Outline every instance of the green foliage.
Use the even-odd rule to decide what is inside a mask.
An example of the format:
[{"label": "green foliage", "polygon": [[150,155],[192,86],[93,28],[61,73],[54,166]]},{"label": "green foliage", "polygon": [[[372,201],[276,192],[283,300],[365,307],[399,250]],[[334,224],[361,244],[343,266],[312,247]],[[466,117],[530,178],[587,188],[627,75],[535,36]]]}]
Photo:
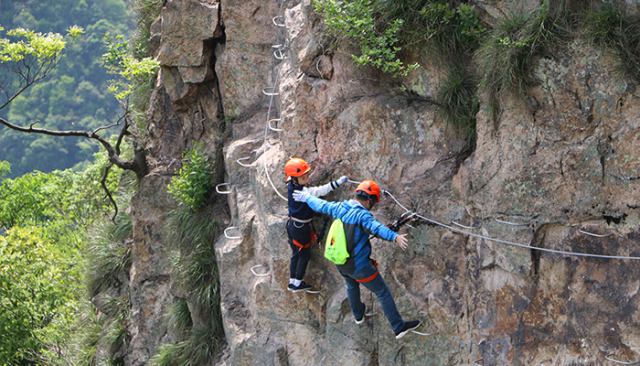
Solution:
[{"label": "green foliage", "polygon": [[429,40],[428,44],[429,48],[433,50],[436,57],[440,57],[447,64],[459,65],[461,61],[466,60],[470,54],[478,47],[480,38],[484,31],[484,29],[480,24],[479,18],[473,13],[473,7],[467,4],[461,3],[456,7],[451,6],[451,2],[441,0],[426,5],[420,12],[424,21],[428,25],[423,34]]},{"label": "green foliage", "polygon": [[120,285],[122,279],[127,277],[128,270],[131,263],[131,246],[124,240],[132,233],[132,221],[130,216],[123,213],[119,213],[114,222],[108,221],[103,222],[94,226],[94,232],[90,236],[90,240],[86,245],[86,256],[88,265],[87,272],[87,286],[89,297],[92,297],[105,290],[111,287]]},{"label": "green foliage", "polygon": [[377,15],[376,1],[370,0],[339,1],[335,0],[319,0],[314,2],[316,10],[325,15],[326,24],[333,35],[344,39],[348,39],[360,46],[361,55],[351,55],[358,66],[371,65],[396,77],[400,75],[406,76],[410,72],[418,68],[419,64],[406,65],[399,59],[398,54],[401,50],[398,35],[404,21],[400,19],[394,19],[387,23],[380,23]]},{"label": "green foliage", "polygon": [[446,81],[439,87],[436,98],[438,103],[441,107],[438,108],[439,115],[444,118],[448,125],[452,127],[457,135],[464,137],[468,140],[475,138],[476,116],[479,109],[479,104],[476,92],[476,84],[471,76],[467,75],[464,69],[453,68],[448,71]]},{"label": "green foliage", "polygon": [[183,154],[183,165],[179,172],[179,176],[173,177],[169,186],[168,190],[180,204],[185,206],[195,211],[204,205],[206,196],[213,187],[213,176],[214,172],[213,168],[214,160],[203,152],[203,144],[196,144],[192,149],[186,150]]},{"label": "green foliage", "polygon": [[128,52],[127,47],[127,42],[122,41],[122,36],[113,37],[106,33],[105,40],[107,51],[103,56],[102,61],[109,73],[120,76],[119,80],[112,80],[109,89],[118,99],[125,99],[141,86],[149,83],[150,78],[154,76],[160,66],[159,61],[148,57],[137,59]]},{"label": "green foliage", "polygon": [[4,337],[0,345],[0,364],[7,365],[32,363],[26,360],[37,360],[45,347],[51,344],[65,344],[68,330],[74,322],[75,307],[78,300],[80,269],[76,264],[79,259],[79,251],[69,247],[56,245],[43,239],[46,235],[43,230],[14,228],[8,231],[6,236],[0,236],[0,309],[0,331]]},{"label": "green foliage", "polygon": [[6,161],[0,161],[0,179],[1,179],[5,176],[11,172],[10,165],[10,163]]},{"label": "green foliage", "polygon": [[[187,300],[176,298],[167,318],[183,341],[161,347],[158,352],[150,361],[150,365],[161,366],[184,366],[209,364],[224,343],[224,337],[220,307],[220,298],[219,275],[216,263],[214,244],[220,232],[219,222],[213,218],[210,210],[202,209],[195,213],[187,208],[181,208],[172,213],[169,223],[169,232],[173,234],[170,239],[176,246],[179,252],[173,262],[173,274],[189,296],[188,302],[193,305],[191,309],[187,306]],[[196,312],[195,316],[203,322],[196,327],[193,323],[194,314],[190,311]]]},{"label": "green foliage", "polygon": [[149,48],[150,28],[153,22],[157,20],[165,2],[164,0],[131,0],[131,6],[136,16],[136,20],[137,26],[132,38],[132,54],[138,59],[144,58],[149,56]]},{"label": "green foliage", "polygon": [[[63,39],[67,44],[63,51],[64,55],[50,75],[16,97],[7,108],[0,112],[0,117],[25,127],[39,119],[38,127],[60,130],[78,129],[91,130],[114,123],[120,110],[119,102],[107,91],[109,76],[100,63],[100,57],[104,52],[103,35],[108,32],[112,34],[129,34],[132,23],[124,0],[90,0],[70,1],[48,0],[26,0],[22,1],[3,2],[0,14],[0,24],[7,29],[24,28],[46,37],[62,34],[69,34]],[[10,177],[14,178],[35,170],[46,172],[67,169],[79,163],[92,161],[92,155],[99,148],[80,139],[67,139],[31,134],[27,135],[0,126],[0,156],[11,163],[13,168]],[[5,79],[5,90],[12,94],[19,85],[18,79],[12,76],[8,64],[3,64],[4,68],[0,68],[0,78]],[[8,38],[16,41],[16,36]],[[80,29],[85,33],[79,36]],[[77,23],[77,27],[68,27]],[[67,41],[74,38],[71,44]]]},{"label": "green foliage", "polygon": [[[66,345],[68,356],[67,364],[74,364],[79,366],[114,365],[124,365],[122,357],[122,350],[127,339],[127,334],[124,325],[130,315],[129,310],[130,304],[127,297],[116,298],[106,295],[104,301],[105,313],[98,312],[92,303],[85,301],[79,304],[78,318],[74,326],[73,332]],[[99,347],[104,351],[98,354]]]},{"label": "green foliage", "polygon": [[[69,340],[74,328],[79,327],[84,331],[92,328],[89,324],[77,325],[78,309],[84,308],[79,300],[83,294],[83,247],[87,239],[87,227],[109,207],[99,183],[107,160],[105,154],[96,154],[96,163],[87,165],[82,173],[69,171],[47,173],[35,172],[13,179],[4,178],[0,183],[0,228],[7,229],[6,236],[0,237],[0,306],[5,307],[0,312],[0,328],[4,329],[9,339],[18,339],[13,343],[0,342],[0,348],[20,347],[20,352],[13,351],[15,361],[5,362],[6,353],[0,356],[0,364],[21,364],[15,360],[21,357],[31,359],[40,364],[59,364],[62,359],[69,360],[73,354],[79,361],[97,347],[97,340],[93,347],[95,335],[88,335],[85,339],[89,345],[75,348]],[[106,323],[107,318],[122,319],[115,315],[100,319],[100,331],[105,328],[104,334],[112,339],[114,343],[122,342],[122,325]],[[131,231],[131,220],[122,213],[111,231],[112,238],[121,239]],[[120,198],[127,200],[127,187],[119,182],[118,174],[112,174],[106,183],[114,193],[120,190]],[[28,323],[16,320],[18,315],[25,313],[21,306],[27,307],[30,318]],[[8,170],[9,163],[0,163],[4,170]],[[3,284],[7,278],[11,279],[10,287]],[[21,299],[29,294],[30,300]],[[117,251],[108,254],[115,257]],[[91,259],[90,265],[98,264]]]},{"label": "green foliage", "polygon": [[[83,240],[78,236],[86,226],[90,224],[95,214],[109,210],[109,203],[104,197],[104,192],[99,184],[104,168],[108,162],[105,154],[96,153],[96,163],[88,165],[83,173],[75,173],[69,170],[50,173],[33,172],[14,179],[5,178],[0,183],[0,228],[9,229],[15,226],[24,227],[29,227],[33,226],[50,228],[48,235],[54,235],[56,240],[78,245]],[[111,192],[116,192],[119,179],[118,174],[112,173],[107,181],[107,185]]]},{"label": "green foliage", "polygon": [[[16,42],[6,38],[0,39],[0,63],[15,63],[23,61],[26,57],[34,57],[38,63],[44,64],[56,61],[56,59],[64,49],[66,45],[61,35],[56,33],[52,33],[44,34],[21,28],[6,31],[8,36],[17,38]],[[0,31],[5,30],[1,26]]]},{"label": "green foliage", "polygon": [[529,77],[530,68],[536,60],[536,56],[540,54],[554,37],[554,26],[553,19],[548,16],[549,6],[546,0],[540,8],[533,12],[519,11],[507,14],[490,33],[475,55],[475,59],[478,66],[478,74],[481,78],[479,86],[480,90],[488,93],[494,114],[494,121],[497,113],[497,103],[500,96],[510,92],[521,93]]},{"label": "green foliage", "polygon": [[187,334],[193,325],[193,321],[191,317],[191,312],[188,305],[187,300],[179,298],[175,298],[167,314],[167,323],[172,329],[176,334]]},{"label": "green foliage", "polygon": [[601,3],[600,7],[590,10],[587,15],[585,25],[585,31],[587,35],[594,44],[599,46],[603,46],[613,54],[616,60],[616,68],[614,71],[620,75],[628,75],[640,81],[640,15],[636,13],[627,14],[622,4],[616,1],[609,1]]},{"label": "green foliage", "polygon": [[315,1],[315,9],[324,15],[327,26],[332,35],[341,40],[347,40],[359,46],[362,55],[352,57],[359,66],[371,65],[396,77],[400,75],[406,76],[410,72],[418,67],[417,63],[406,65],[397,57],[405,49],[417,46],[423,46],[432,51],[432,55],[448,64],[459,65],[477,47],[479,39],[484,30],[478,18],[473,11],[473,7],[461,1],[431,0],[360,0],[352,1],[330,0]]},{"label": "green foliage", "polygon": [[149,362],[149,366],[194,366],[210,364],[218,351],[220,346],[220,342],[215,331],[207,328],[196,329],[189,338],[176,344],[170,344],[159,347],[158,353]]}]

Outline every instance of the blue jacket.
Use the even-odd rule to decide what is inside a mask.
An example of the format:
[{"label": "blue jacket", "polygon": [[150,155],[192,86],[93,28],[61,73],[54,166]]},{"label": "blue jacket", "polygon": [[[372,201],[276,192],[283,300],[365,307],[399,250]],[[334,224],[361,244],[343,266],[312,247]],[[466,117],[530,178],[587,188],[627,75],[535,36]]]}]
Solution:
[{"label": "blue jacket", "polygon": [[394,241],[398,234],[394,232],[373,218],[372,214],[360,204],[356,201],[330,202],[324,200],[313,196],[309,196],[306,201],[310,208],[315,211],[331,215],[335,218],[339,218],[343,223],[347,242],[347,246],[350,256],[345,265],[337,265],[338,269],[345,274],[353,274],[363,270],[370,260],[371,246],[369,239],[370,235],[374,234],[388,241]]}]

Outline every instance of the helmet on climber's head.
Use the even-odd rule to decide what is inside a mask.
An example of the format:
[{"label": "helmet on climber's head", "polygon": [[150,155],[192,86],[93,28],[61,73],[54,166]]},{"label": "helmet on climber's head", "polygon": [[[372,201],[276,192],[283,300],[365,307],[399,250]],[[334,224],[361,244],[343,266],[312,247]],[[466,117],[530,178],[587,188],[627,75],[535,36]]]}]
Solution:
[{"label": "helmet on climber's head", "polygon": [[374,203],[379,203],[381,194],[381,190],[378,184],[371,180],[363,180],[358,186],[355,191],[357,196],[363,197],[367,198]]},{"label": "helmet on climber's head", "polygon": [[296,184],[298,184],[298,178],[308,173],[311,169],[308,163],[304,160],[300,158],[291,158],[285,165],[285,172],[287,181],[293,179]]}]

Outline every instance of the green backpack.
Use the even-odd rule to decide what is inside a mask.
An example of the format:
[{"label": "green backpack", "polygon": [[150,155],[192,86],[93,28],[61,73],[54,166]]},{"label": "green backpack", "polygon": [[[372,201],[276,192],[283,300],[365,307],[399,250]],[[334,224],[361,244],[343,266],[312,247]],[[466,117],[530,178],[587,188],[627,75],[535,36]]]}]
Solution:
[{"label": "green backpack", "polygon": [[324,256],[335,264],[342,265],[346,262],[349,257],[349,254],[347,248],[346,237],[342,221],[339,219],[335,219],[330,227],[326,242]]}]

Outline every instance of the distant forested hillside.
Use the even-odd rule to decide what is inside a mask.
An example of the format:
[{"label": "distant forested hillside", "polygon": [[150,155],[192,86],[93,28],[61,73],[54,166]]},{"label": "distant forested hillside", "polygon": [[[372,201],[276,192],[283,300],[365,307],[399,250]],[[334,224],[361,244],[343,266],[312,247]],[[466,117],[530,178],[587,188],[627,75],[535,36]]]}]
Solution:
[{"label": "distant forested hillside", "polygon": [[[11,122],[27,126],[36,120],[42,121],[36,126],[51,129],[82,129],[91,130],[108,124],[116,120],[120,109],[115,97],[107,91],[107,82],[111,77],[101,65],[101,57],[105,50],[103,39],[106,32],[112,35],[123,35],[128,38],[134,23],[124,0],[0,0],[0,25],[6,30],[21,27],[44,33],[56,32],[64,35],[70,26],[78,25],[86,31],[75,43],[70,44],[66,55],[53,73],[18,97],[6,108],[0,111],[0,115]],[[35,170],[48,172],[58,169],[66,169],[76,165],[83,166],[92,159],[97,146],[79,138],[63,138],[32,134],[18,133],[0,125],[0,159],[11,162],[11,178]],[[106,133],[118,132],[113,130]]]}]

